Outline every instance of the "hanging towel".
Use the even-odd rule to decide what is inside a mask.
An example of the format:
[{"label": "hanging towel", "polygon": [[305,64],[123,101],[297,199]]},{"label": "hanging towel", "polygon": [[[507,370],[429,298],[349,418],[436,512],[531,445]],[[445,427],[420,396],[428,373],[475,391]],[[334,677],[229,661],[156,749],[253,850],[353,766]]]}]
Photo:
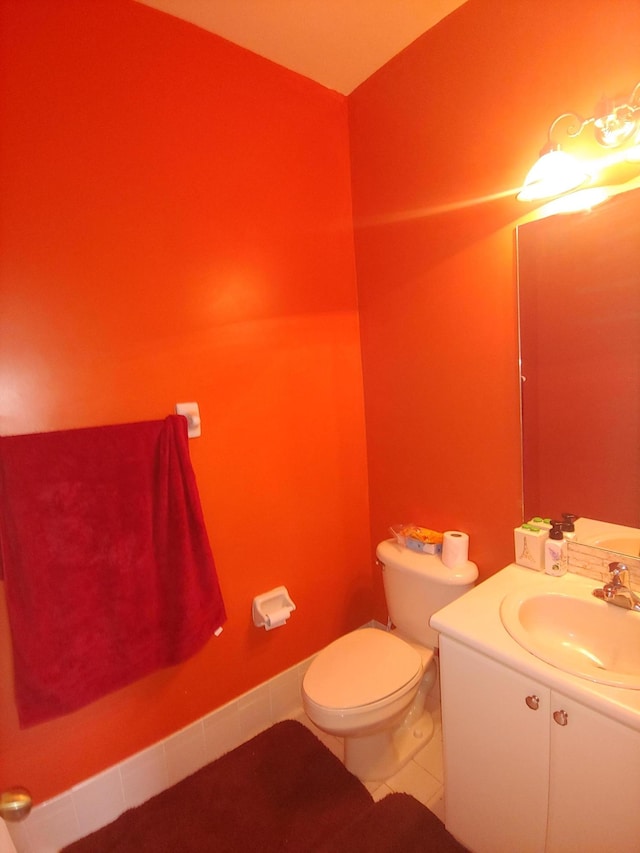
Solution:
[{"label": "hanging towel", "polygon": [[20,725],[28,726],[69,713],[160,668],[179,663],[197,652],[227,619],[189,456],[186,418],[172,414],[166,420],[0,438],[0,571],[4,576],[13,649],[15,689]]}]

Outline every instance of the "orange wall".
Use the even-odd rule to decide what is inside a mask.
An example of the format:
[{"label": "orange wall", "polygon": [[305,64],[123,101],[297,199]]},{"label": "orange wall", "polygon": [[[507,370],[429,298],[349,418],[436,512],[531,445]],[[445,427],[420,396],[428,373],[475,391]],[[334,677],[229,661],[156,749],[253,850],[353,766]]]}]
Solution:
[{"label": "orange wall", "polygon": [[[337,636],[371,618],[371,583],[362,384],[353,245],[346,99],[209,34],[128,0],[3,0],[0,4],[2,115],[2,248],[0,296],[0,434],[13,434],[165,417],[178,401],[199,401],[204,434],[190,445],[229,619],[222,635],[184,665],[158,673],[69,716],[20,732],[11,693],[11,662],[5,606],[0,602],[0,789],[22,783],[39,802],[170,733],[306,657]],[[251,598],[284,582],[298,607],[285,629],[267,633],[251,625]]]},{"label": "orange wall", "polygon": [[[590,116],[602,93],[628,95],[640,76],[640,4],[635,0],[517,0],[469,0],[364,83],[349,97],[355,230],[367,425],[372,545],[384,534],[390,521],[412,521],[439,529],[459,528],[470,533],[470,554],[485,578],[513,559],[513,527],[521,521],[520,444],[514,227],[530,206],[515,201],[515,192],[544,144],[549,123],[568,108]],[[382,587],[376,579],[378,607],[382,609]]]},{"label": "orange wall", "polygon": [[[377,572],[372,583],[370,548],[395,520],[468,530],[472,555],[485,577],[512,559],[511,528],[521,519],[513,229],[524,208],[511,198],[489,198],[518,186],[541,145],[550,120],[568,107],[590,114],[601,91],[627,93],[638,77],[640,9],[636,0],[470,0],[345,99],[207,34],[127,0],[1,0],[3,237],[0,346],[0,434],[161,417],[180,399],[200,401],[204,434],[191,448],[230,619],[224,633],[187,664],[155,675],[67,717],[21,733],[12,707],[7,622],[0,621],[0,786],[25,783],[40,801],[169,733],[311,653],[341,632],[384,612]],[[250,598],[278,583],[287,583],[298,607],[286,629],[266,634],[250,626]],[[371,512],[370,539],[358,319],[363,347]],[[358,318],[351,222],[351,165],[360,310]]]}]

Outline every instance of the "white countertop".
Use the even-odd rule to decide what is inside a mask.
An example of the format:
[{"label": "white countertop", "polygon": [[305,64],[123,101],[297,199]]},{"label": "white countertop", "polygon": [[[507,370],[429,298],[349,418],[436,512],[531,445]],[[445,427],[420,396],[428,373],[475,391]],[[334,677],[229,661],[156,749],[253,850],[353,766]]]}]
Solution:
[{"label": "white countertop", "polygon": [[633,728],[640,731],[640,690],[612,687],[569,674],[541,660],[520,646],[510,635],[502,624],[499,612],[501,602],[508,593],[526,587],[548,591],[568,593],[590,591],[598,586],[598,582],[570,572],[559,578],[511,564],[436,613],[431,618],[431,626],[444,635],[452,638],[489,657],[531,677],[591,708]]}]

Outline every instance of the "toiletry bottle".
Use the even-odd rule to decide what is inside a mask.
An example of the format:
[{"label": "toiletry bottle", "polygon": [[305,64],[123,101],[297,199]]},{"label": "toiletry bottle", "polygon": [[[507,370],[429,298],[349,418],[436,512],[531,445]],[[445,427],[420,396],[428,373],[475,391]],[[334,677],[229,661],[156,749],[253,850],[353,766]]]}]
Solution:
[{"label": "toiletry bottle", "polygon": [[545,571],[547,575],[560,576],[565,574],[567,570],[567,552],[566,541],[564,540],[561,521],[551,521],[552,527],[549,533],[549,537],[545,542]]},{"label": "toiletry bottle", "polygon": [[576,533],[574,523],[577,517],[573,514],[563,512],[562,517],[563,518],[562,527],[563,534],[565,539],[570,539],[574,540],[576,537]]}]

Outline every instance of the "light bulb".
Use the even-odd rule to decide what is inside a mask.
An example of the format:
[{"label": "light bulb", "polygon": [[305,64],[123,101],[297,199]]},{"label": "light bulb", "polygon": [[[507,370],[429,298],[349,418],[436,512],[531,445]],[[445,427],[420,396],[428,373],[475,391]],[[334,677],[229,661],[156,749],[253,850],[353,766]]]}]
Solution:
[{"label": "light bulb", "polygon": [[589,180],[590,176],[576,159],[567,153],[558,149],[549,151],[542,155],[528,173],[522,188],[517,198],[522,201],[535,201],[560,195],[576,189]]}]

